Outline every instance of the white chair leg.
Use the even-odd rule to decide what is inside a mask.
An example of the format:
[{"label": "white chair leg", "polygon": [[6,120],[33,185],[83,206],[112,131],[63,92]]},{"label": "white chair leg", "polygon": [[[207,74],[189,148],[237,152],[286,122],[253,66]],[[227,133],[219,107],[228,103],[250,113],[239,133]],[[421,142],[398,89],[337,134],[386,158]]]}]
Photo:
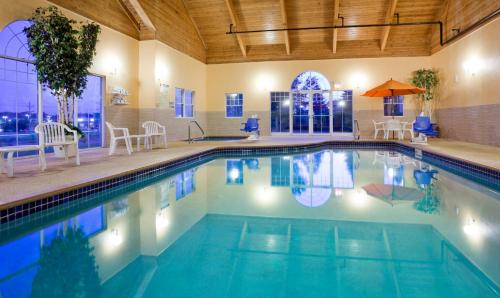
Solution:
[{"label": "white chair leg", "polygon": [[110,155],[110,156],[114,154],[116,146],[116,141],[115,139],[111,139],[110,142],[110,146],[109,150],[108,155]]},{"label": "white chair leg", "polygon": [[376,128],[374,134],[374,139],[377,139],[378,134],[378,130]]},{"label": "white chair leg", "polygon": [[127,150],[128,154],[131,155],[133,151],[132,149],[131,142],[130,138],[125,138],[124,141],[125,139],[125,143]]},{"label": "white chair leg", "polygon": [[39,160],[42,172],[43,171],[45,171],[47,167],[46,165],[46,161],[44,148],[41,148],[39,151]]},{"label": "white chair leg", "polygon": [[14,152],[8,152],[7,157],[7,176],[9,177],[13,177],[14,174],[14,170],[13,157]]},{"label": "white chair leg", "polygon": [[140,151],[140,147],[141,139],[142,138],[138,137],[136,139],[136,151]]},{"label": "white chair leg", "polygon": [[66,145],[61,146],[63,147],[65,156],[65,161],[68,161],[68,146]]},{"label": "white chair leg", "polygon": [[6,166],[4,158],[4,153],[0,153],[0,173],[7,173]]},{"label": "white chair leg", "polygon": [[78,143],[75,144],[76,156],[76,165],[80,165],[80,161],[79,148]]}]

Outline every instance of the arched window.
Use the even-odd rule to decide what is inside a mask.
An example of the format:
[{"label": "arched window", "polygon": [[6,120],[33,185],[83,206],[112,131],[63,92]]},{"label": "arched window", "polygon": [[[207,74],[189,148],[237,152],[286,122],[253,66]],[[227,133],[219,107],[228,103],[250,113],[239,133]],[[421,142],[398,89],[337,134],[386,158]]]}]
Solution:
[{"label": "arched window", "polygon": [[0,31],[0,54],[5,56],[22,59],[30,61],[35,60],[29,51],[27,44],[27,38],[23,30],[30,25],[30,22],[25,20],[18,20],[20,21],[15,21],[9,24]]},{"label": "arched window", "polygon": [[33,60],[32,56],[29,52],[27,45],[27,38],[23,31],[24,27],[29,26],[29,21],[22,20],[12,22],[0,31],[0,78],[0,118],[0,146],[9,146],[35,144],[38,142],[34,129],[38,122],[38,117],[39,113],[36,71],[34,64],[29,62]]},{"label": "arched window", "polygon": [[291,90],[294,91],[320,90],[330,90],[331,88],[330,84],[326,77],[319,72],[311,71],[307,71],[299,74],[293,81],[291,85]]}]

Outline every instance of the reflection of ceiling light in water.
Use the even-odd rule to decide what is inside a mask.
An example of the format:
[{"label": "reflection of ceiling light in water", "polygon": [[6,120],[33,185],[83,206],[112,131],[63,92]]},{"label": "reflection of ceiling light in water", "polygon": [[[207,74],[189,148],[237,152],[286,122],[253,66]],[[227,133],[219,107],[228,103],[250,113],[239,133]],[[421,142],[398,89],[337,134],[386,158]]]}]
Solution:
[{"label": "reflection of ceiling light in water", "polygon": [[256,192],[255,193],[257,201],[262,205],[269,205],[273,203],[275,196],[274,198],[274,193],[272,188],[267,186],[259,186]]},{"label": "reflection of ceiling light in water", "polygon": [[239,175],[239,170],[237,169],[232,169],[229,174],[230,178],[233,180],[234,180],[238,179],[240,174]]},{"label": "reflection of ceiling light in water", "polygon": [[289,160],[292,158],[289,156],[283,156],[283,160]]},{"label": "reflection of ceiling light in water", "polygon": [[478,222],[474,219],[470,218],[467,222],[463,227],[463,231],[467,236],[473,240],[477,240],[476,241],[481,239],[485,232],[483,226]]},{"label": "reflection of ceiling light in water", "polygon": [[167,208],[162,208],[158,213],[156,217],[156,222],[157,228],[165,228],[169,226],[170,224],[170,222],[167,216],[166,209]]},{"label": "reflection of ceiling light in water", "polygon": [[343,100],[339,101],[339,105],[340,107],[344,107],[345,106],[345,102],[346,101]]},{"label": "reflection of ceiling light in water", "polygon": [[363,207],[367,204],[368,200],[366,191],[365,191],[362,189],[356,191],[355,192],[351,198],[352,198],[352,202],[355,207]]},{"label": "reflection of ceiling light in water", "polygon": [[284,100],[283,102],[283,106],[289,106],[290,104],[290,100]]},{"label": "reflection of ceiling light in water", "polygon": [[388,174],[389,178],[392,178],[390,179],[394,178],[394,170],[393,168],[389,168],[388,170]]},{"label": "reflection of ceiling light in water", "polygon": [[119,246],[123,241],[123,239],[121,235],[119,233],[117,229],[112,229],[111,232],[110,236],[110,240],[111,244],[115,246]]}]

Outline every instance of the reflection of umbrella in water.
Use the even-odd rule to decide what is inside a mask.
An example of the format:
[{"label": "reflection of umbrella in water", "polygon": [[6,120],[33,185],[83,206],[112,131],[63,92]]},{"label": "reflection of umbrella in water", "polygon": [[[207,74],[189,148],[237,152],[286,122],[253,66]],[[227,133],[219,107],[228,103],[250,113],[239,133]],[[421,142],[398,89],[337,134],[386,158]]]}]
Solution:
[{"label": "reflection of umbrella in water", "polygon": [[373,183],[362,187],[367,193],[369,195],[379,199],[393,206],[393,201],[418,201],[423,197],[423,193],[420,192],[416,189],[394,185],[379,184]]}]

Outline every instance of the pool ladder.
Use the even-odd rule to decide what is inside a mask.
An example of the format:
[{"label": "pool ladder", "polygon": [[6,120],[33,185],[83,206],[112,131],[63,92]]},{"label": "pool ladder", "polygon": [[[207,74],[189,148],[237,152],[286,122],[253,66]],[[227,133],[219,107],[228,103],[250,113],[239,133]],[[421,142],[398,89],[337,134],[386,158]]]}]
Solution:
[{"label": "pool ladder", "polygon": [[[188,124],[188,143],[191,143],[196,140],[201,140],[205,138],[205,133],[201,126],[199,124],[196,120],[190,120]],[[191,138],[191,125],[192,123],[196,124],[197,128],[198,127],[202,134],[202,136],[197,138]]]},{"label": "pool ladder", "polygon": [[354,120],[355,125],[355,129],[354,136],[355,140],[360,140],[360,134],[359,123],[357,119]]}]

